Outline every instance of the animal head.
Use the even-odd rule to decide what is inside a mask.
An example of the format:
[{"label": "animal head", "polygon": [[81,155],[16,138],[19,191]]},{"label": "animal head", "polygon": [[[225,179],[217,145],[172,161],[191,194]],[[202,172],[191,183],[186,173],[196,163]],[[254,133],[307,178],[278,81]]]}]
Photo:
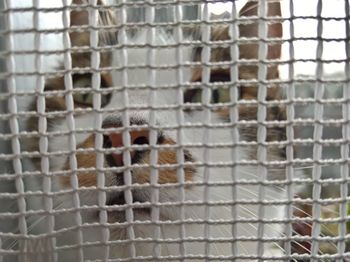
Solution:
[{"label": "animal head", "polygon": [[[188,43],[197,39],[190,38],[181,43],[177,42],[175,36],[160,29],[141,29],[135,34],[129,33],[119,18],[102,1],[98,1],[95,12],[91,7],[87,12],[85,1],[75,0],[70,17],[69,37],[71,48],[61,68],[67,71],[65,75],[46,80],[45,88],[49,159],[54,191],[66,190],[67,194],[59,194],[55,200],[57,207],[74,208],[74,192],[78,192],[81,205],[91,207],[81,211],[83,221],[92,224],[98,222],[101,211],[108,216],[110,239],[126,240],[111,250],[114,257],[128,257],[133,251],[124,247],[133,236],[141,239],[136,245],[137,254],[148,255],[152,253],[153,244],[146,239],[157,236],[161,227],[163,239],[178,238],[181,227],[186,227],[187,237],[203,237],[203,217],[213,220],[232,220],[232,194],[237,194],[241,200],[259,201],[257,185],[234,185],[234,179],[260,180],[255,163],[258,159],[259,144],[250,142],[257,141],[258,125],[259,91],[263,84],[259,82],[260,62],[258,21],[239,25],[236,34],[230,26],[209,26],[211,47],[193,47]],[[258,212],[257,204],[250,207],[238,203],[236,215],[244,219],[256,219]],[[273,123],[266,128],[266,141],[280,141],[284,139],[284,130]],[[240,19],[254,17],[258,14],[259,2],[250,0],[239,13]],[[267,44],[266,59],[279,59],[282,45],[276,41]],[[283,109],[278,106],[266,107],[266,121],[284,119]],[[280,38],[282,34],[280,21],[275,20],[267,25],[268,37]],[[73,226],[75,222],[73,212],[63,212],[62,216],[56,216],[62,228]],[[283,149],[268,145],[266,161],[283,159]],[[225,223],[214,229],[213,237],[232,237],[229,224]],[[267,1],[268,15],[274,17],[281,16],[279,3]],[[92,226],[84,232],[84,240],[89,241],[99,239],[97,226]],[[179,243],[163,245],[162,254],[178,254],[181,248]],[[277,64],[267,65],[265,80],[278,79]],[[279,87],[267,85],[266,100],[279,99]],[[254,223],[247,226],[239,225],[238,235],[257,233]],[[33,138],[25,142],[31,151],[40,151],[40,138]],[[219,254],[228,254],[232,251],[229,241],[215,247]],[[204,252],[203,243],[188,242],[194,254]],[[280,197],[281,191],[275,188],[266,193],[266,201]],[[283,171],[267,171],[267,179],[283,179]],[[264,218],[281,217],[280,207],[270,207],[275,211],[264,215]],[[31,130],[38,130],[38,117],[32,117],[27,124]],[[197,224],[166,223],[166,221],[179,221],[188,219],[198,220]],[[236,45],[241,63],[233,60],[232,45]],[[102,251],[97,248],[86,251],[94,258]],[[34,168],[40,170],[40,158],[33,158]],[[206,205],[210,201],[224,204],[211,206],[209,214]],[[256,241],[248,241],[244,248],[256,247]],[[209,64],[203,64],[203,58],[209,49]],[[253,163],[239,166],[234,162],[247,160]],[[236,42],[232,35],[239,35],[245,42]],[[233,81],[233,66],[236,70],[238,83]],[[278,235],[282,230],[276,229],[269,236]],[[239,137],[234,138],[233,131],[238,131]],[[248,146],[236,144],[243,140]],[[160,221],[161,225],[156,225],[153,220]],[[196,34],[201,30],[193,29]],[[129,223],[133,225],[130,232]]]}]

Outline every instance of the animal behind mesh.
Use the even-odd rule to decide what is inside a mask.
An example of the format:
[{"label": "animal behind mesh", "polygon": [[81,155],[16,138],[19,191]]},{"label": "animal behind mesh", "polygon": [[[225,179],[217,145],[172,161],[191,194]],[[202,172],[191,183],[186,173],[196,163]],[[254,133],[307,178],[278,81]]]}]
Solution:
[{"label": "animal behind mesh", "polygon": [[266,0],[262,1],[178,1],[26,0],[17,1],[7,0],[0,4],[0,131],[0,261],[297,261],[345,261],[348,257],[348,131],[349,105],[348,24],[349,4],[347,0],[333,1]]}]

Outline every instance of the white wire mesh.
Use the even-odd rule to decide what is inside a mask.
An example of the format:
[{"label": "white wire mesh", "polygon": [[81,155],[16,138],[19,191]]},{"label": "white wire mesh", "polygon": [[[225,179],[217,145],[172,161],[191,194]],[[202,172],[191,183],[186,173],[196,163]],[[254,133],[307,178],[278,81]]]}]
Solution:
[{"label": "white wire mesh", "polygon": [[[0,24],[1,143],[0,194],[0,261],[332,261],[350,260],[348,187],[349,129],[349,0],[311,0],[306,3],[300,0],[222,1],[142,1],[58,0],[52,1],[34,0],[8,1],[1,5]],[[218,8],[223,6],[225,11],[217,16]]]}]

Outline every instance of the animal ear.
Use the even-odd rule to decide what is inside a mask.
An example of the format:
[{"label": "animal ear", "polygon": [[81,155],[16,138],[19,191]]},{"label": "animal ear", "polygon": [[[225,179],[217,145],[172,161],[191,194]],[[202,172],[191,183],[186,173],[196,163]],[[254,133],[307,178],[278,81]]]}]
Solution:
[{"label": "animal ear", "polygon": [[[82,25],[87,25],[89,22],[88,17],[89,15],[87,10],[78,10],[80,11],[72,10],[70,16],[71,25],[77,26]],[[77,6],[79,5],[83,5],[85,3],[81,0],[73,0],[72,3],[73,4]]]},{"label": "animal ear", "polygon": [[[88,0],[72,0],[72,10],[70,14],[70,24],[71,28],[70,37],[72,47],[90,46],[90,33],[91,29],[88,27],[89,23],[89,9],[92,9],[87,4]],[[93,8],[98,8],[98,34],[99,46],[106,46],[115,45],[117,41],[117,30],[112,30],[112,26],[117,25],[116,13],[109,9],[107,4],[106,6],[103,0],[97,0],[97,5]],[[73,67],[91,67],[91,50],[84,50],[86,51],[74,52],[72,54],[72,63]],[[111,56],[108,51],[101,51],[100,54],[101,57],[100,66],[105,67],[109,66]],[[110,28],[105,29],[106,25]]]},{"label": "animal ear", "polygon": [[[70,25],[71,27],[88,25],[89,23],[89,14],[87,9],[79,10],[73,9],[70,14]],[[72,46],[80,46],[89,45],[89,32],[86,28],[82,31],[71,31],[70,33],[70,37]],[[84,4],[84,0],[72,0],[72,5],[78,6]]]},{"label": "animal ear", "polygon": [[[240,44],[239,49],[240,59],[259,59],[259,40],[256,41],[252,43],[246,44]],[[264,22],[260,20],[255,22],[247,24],[239,24],[239,33],[241,38],[255,38],[259,37],[259,23]],[[244,18],[255,17],[258,15],[258,12],[260,1],[248,1],[244,7],[240,11],[240,18]],[[250,79],[257,78],[258,69],[258,65],[241,65],[240,68],[240,79]],[[281,21],[272,21],[268,23],[268,27],[267,38],[282,38],[282,26]],[[267,1],[267,17],[281,17],[281,10],[280,3],[275,1]],[[266,59],[276,59],[280,58],[281,54],[281,43],[268,44],[268,51]],[[267,79],[277,79],[279,76],[278,70],[278,66],[273,64],[268,65]]]},{"label": "animal ear", "polygon": [[[88,8],[83,6],[88,2],[83,0],[73,0],[72,3],[73,6],[77,7],[81,6],[80,9],[75,8],[71,11],[70,16],[70,27],[89,26],[89,13]],[[88,46],[90,42],[90,30],[87,28],[82,29],[80,27],[79,32],[75,30],[70,33],[70,37],[72,46]],[[116,19],[114,14],[109,10],[99,10],[98,19],[98,26],[109,25],[116,25]],[[109,33],[101,32],[99,35],[100,39],[105,40],[109,37]],[[97,0],[97,9],[105,5],[104,0]],[[113,38],[117,35],[115,34]]]}]

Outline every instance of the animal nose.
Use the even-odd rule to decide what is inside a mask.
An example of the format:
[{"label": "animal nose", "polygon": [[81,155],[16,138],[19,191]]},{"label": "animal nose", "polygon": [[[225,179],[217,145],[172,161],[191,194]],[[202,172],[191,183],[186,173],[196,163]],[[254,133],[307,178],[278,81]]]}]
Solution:
[{"label": "animal nose", "polygon": [[[130,139],[130,145],[144,145],[149,144],[149,130],[148,130],[144,128],[141,130],[134,130],[126,131],[129,133]],[[105,139],[105,147],[121,148],[125,146],[123,139],[123,133],[121,132],[119,133],[113,133],[106,135],[104,139]],[[113,157],[114,161],[117,166],[122,166],[123,164],[123,153],[119,151],[120,152],[110,154]],[[134,160],[137,153],[137,151],[135,150],[130,150],[130,156],[132,160]]]}]

